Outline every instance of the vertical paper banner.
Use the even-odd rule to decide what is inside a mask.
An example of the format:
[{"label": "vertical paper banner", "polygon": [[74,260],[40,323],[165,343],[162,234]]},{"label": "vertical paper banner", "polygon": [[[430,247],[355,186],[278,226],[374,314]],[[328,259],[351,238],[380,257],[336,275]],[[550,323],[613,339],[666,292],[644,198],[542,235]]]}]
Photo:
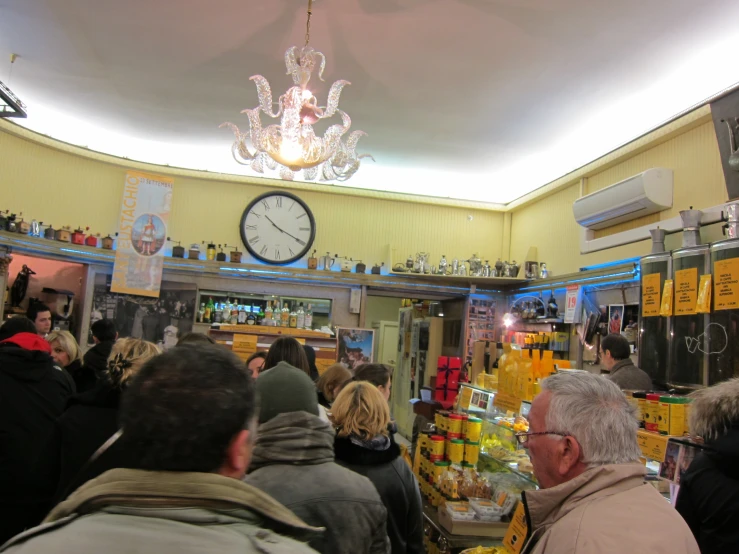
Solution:
[{"label": "vertical paper banner", "polygon": [[642,317],[659,316],[661,303],[660,294],[660,285],[661,277],[659,273],[655,273],[642,276]]},{"label": "vertical paper banner", "polygon": [[569,285],[566,290],[566,301],[564,323],[579,323],[581,318],[580,317],[582,302],[582,288],[578,285]]},{"label": "vertical paper banner", "polygon": [[674,315],[691,315],[696,314],[696,310],[698,290],[698,268],[687,269],[675,271],[674,286],[675,292]]},{"label": "vertical paper banner", "polygon": [[739,257],[714,262],[714,274],[715,278],[714,291],[714,298],[715,310],[722,310],[735,309],[739,308]]},{"label": "vertical paper banner", "polygon": [[129,171],[126,175],[120,214],[116,256],[110,292],[159,297],[163,265],[164,246],[166,241],[173,189],[173,179],[133,171]]}]

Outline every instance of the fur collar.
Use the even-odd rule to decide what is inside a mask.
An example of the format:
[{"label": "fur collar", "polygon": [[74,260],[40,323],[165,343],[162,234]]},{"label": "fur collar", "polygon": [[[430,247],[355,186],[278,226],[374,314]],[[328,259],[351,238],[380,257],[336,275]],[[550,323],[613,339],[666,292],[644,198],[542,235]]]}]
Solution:
[{"label": "fur collar", "polygon": [[389,448],[385,450],[371,450],[353,443],[349,437],[336,437],[334,445],[335,456],[337,460],[348,464],[361,465],[379,465],[391,462],[400,456],[400,449],[391,435],[390,437],[391,443]]}]

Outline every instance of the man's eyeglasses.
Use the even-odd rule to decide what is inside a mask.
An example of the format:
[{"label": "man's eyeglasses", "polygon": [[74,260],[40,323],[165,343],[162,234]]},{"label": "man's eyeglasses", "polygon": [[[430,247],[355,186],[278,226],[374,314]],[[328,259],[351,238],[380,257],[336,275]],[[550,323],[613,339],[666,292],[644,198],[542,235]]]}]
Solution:
[{"label": "man's eyeglasses", "polygon": [[571,436],[567,433],[557,432],[546,431],[542,432],[534,432],[516,433],[515,435],[516,439],[520,445],[524,446],[528,443],[529,437],[533,436],[542,435],[555,435],[564,437]]}]

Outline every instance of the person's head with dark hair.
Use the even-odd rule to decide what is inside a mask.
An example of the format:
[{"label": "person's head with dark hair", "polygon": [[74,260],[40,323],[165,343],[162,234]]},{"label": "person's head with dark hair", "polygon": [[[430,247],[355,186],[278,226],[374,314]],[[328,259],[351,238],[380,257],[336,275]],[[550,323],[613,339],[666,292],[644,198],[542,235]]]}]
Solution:
[{"label": "person's head with dark hair", "polygon": [[122,401],[120,420],[122,431],[122,445],[130,459],[137,460],[137,470],[213,473],[237,479],[242,479],[250,463],[256,427],[256,406],[254,382],[240,359],[227,349],[214,345],[198,344],[177,347],[149,360],[130,382]]},{"label": "person's head with dark hair", "polygon": [[34,323],[26,317],[21,316],[17,316],[9,319],[0,326],[0,342],[12,337],[17,334],[22,333],[29,333],[36,334],[37,332]]},{"label": "person's head with dark hair", "polygon": [[301,344],[295,338],[289,337],[279,337],[271,346],[266,356],[263,371],[269,370],[274,367],[280,362],[284,362],[303,371],[310,377],[310,370],[307,357]]},{"label": "person's head with dark hair", "polygon": [[109,319],[102,319],[94,322],[91,326],[91,331],[95,344],[98,344],[102,342],[109,342],[117,340],[118,336],[117,330],[114,321]]},{"label": "person's head with dark hair", "polygon": [[319,373],[316,364],[316,353],[313,347],[304,344],[303,348],[305,352],[307,359],[309,367],[309,372],[311,379],[316,383],[319,377]]},{"label": "person's head with dark hair", "polygon": [[381,391],[386,400],[389,400],[391,392],[391,385],[392,369],[388,366],[383,364],[367,363],[357,367],[354,373],[354,381],[366,381],[371,383]]},{"label": "person's head with dark hair", "polygon": [[629,359],[631,352],[630,346],[628,340],[620,334],[614,333],[606,336],[601,339],[601,344],[600,348],[601,360],[604,367],[609,371],[617,362],[624,360]]},{"label": "person's head with dark hair", "polygon": [[259,351],[250,355],[246,362],[246,366],[249,371],[254,379],[256,379],[261,371],[262,371],[264,366],[266,355],[267,355],[265,351]]},{"label": "person's head with dark hair", "polygon": [[39,335],[46,336],[51,331],[52,321],[52,317],[50,308],[41,302],[31,302],[27,311],[26,317],[34,323],[36,331]]},{"label": "person's head with dark hair", "polygon": [[215,340],[209,336],[202,333],[192,332],[188,332],[179,338],[176,346],[189,345],[206,345],[208,344],[213,345],[217,344]]}]

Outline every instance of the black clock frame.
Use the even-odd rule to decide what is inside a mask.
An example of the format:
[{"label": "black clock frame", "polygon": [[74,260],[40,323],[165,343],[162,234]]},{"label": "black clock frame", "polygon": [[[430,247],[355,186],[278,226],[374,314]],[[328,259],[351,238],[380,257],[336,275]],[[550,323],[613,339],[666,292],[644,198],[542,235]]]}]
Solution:
[{"label": "black clock frame", "polygon": [[[311,210],[303,200],[294,194],[286,191],[271,191],[262,194],[253,199],[246,207],[241,217],[239,229],[242,242],[252,257],[264,263],[272,265],[288,265],[304,257],[310,250],[315,239],[316,227],[315,219]],[[311,233],[305,247],[297,254],[294,257],[284,260],[277,261],[263,257],[251,247],[247,239],[245,231],[245,225],[247,217],[251,209],[260,201],[274,196],[281,196],[292,199],[301,205],[308,215],[311,225]]]}]

